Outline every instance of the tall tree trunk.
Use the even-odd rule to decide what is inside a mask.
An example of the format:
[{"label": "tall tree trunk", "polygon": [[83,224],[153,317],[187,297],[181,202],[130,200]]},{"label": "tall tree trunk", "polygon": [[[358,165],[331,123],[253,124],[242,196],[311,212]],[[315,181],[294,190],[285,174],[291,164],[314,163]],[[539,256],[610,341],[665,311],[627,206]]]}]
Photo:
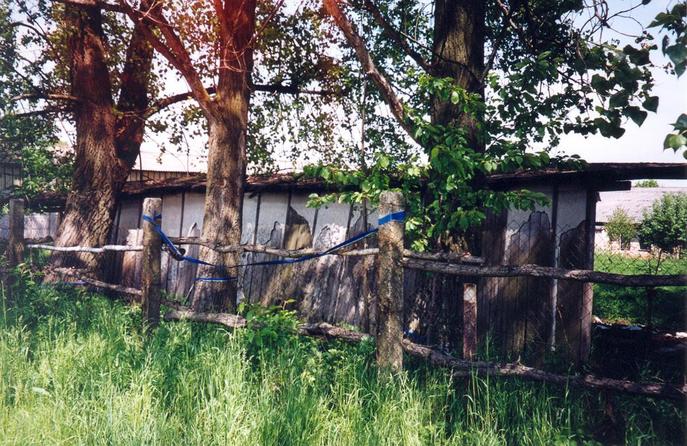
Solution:
[{"label": "tall tree trunk", "polygon": [[[435,20],[433,34],[433,76],[449,77],[469,92],[484,95],[482,77],[484,65],[485,19],[485,2],[481,0],[435,0]],[[461,112],[461,104],[454,105],[449,101],[443,101],[436,97],[432,101],[432,123],[446,126],[450,125],[459,126],[465,129],[468,145],[477,152],[484,152],[484,139],[479,128],[480,117],[470,116]],[[470,230],[458,240],[442,240],[443,248],[463,250],[465,249],[477,255],[481,252],[481,239],[480,230]],[[479,176],[473,180],[473,187],[481,188],[485,179]]]},{"label": "tall tree trunk", "polygon": [[[116,122],[108,68],[106,64],[106,53],[100,8],[94,7],[78,7],[67,4],[65,8],[65,24],[69,34],[68,43],[72,94],[79,99],[75,112],[76,142],[75,168],[71,190],[68,196],[63,219],[58,231],[56,245],[61,246],[77,245],[96,246],[106,242],[114,212],[113,204],[120,185],[125,179],[125,168],[116,157],[115,144],[115,132]],[[92,255],[54,255],[52,265],[97,268],[97,257]]]},{"label": "tall tree trunk", "polygon": [[[433,34],[433,75],[440,77],[450,77],[469,92],[483,94],[483,88],[481,77],[484,67],[485,13],[485,2],[481,0],[435,0],[435,20]],[[478,132],[476,120],[460,112],[460,105],[456,106],[448,102],[434,97],[432,107],[432,124],[446,125],[453,124],[465,127],[468,131],[468,141],[472,148],[479,152],[484,151],[484,143]]]},{"label": "tall tree trunk", "polygon": [[[233,25],[223,37],[220,48],[222,64],[220,69],[216,95],[214,100],[215,116],[208,116],[209,142],[208,172],[202,237],[208,240],[225,245],[239,245],[241,240],[243,195],[246,170],[246,150],[249,102],[250,97],[249,80],[253,63],[251,43],[255,28],[256,0],[226,0],[224,4],[224,19]],[[236,280],[228,281],[197,281],[192,306],[195,311],[224,310],[235,312],[237,304]],[[236,277],[241,271],[231,267],[239,264],[238,254],[220,254],[202,247],[201,258],[226,268],[201,266],[198,272],[198,277]]]},{"label": "tall tree trunk", "polygon": [[[112,96],[111,80],[107,62],[107,52],[100,8],[92,6],[75,6],[67,4],[65,8],[65,26],[69,33],[68,44],[72,95],[79,99],[74,114],[76,131],[75,168],[71,190],[68,196],[62,221],[57,234],[56,246],[98,246],[107,243],[118,201],[118,196],[138,155],[143,135],[144,121],[131,113],[123,115],[116,113]],[[145,109],[148,103],[147,88],[153,54],[152,49],[141,35],[137,27],[132,36],[121,81],[122,87],[119,102],[120,112],[135,112]],[[101,257],[90,254],[54,254],[51,260],[52,266],[72,266],[99,271]]]}]

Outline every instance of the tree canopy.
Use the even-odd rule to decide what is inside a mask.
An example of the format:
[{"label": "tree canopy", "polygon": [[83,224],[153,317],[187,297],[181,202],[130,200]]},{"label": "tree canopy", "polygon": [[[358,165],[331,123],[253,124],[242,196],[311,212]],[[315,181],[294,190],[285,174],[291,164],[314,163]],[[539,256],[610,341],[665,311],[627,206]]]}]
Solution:
[{"label": "tree canopy", "polygon": [[[336,199],[351,202],[374,201],[382,189],[398,186],[410,199],[411,216],[407,223],[415,249],[451,240],[483,222],[488,212],[511,207],[530,208],[546,198],[528,191],[492,191],[484,186],[484,176],[546,166],[578,166],[582,160],[551,155],[565,133],[600,134],[611,139],[621,137],[627,125],[641,125],[659,106],[651,70],[663,69],[678,76],[685,72],[686,2],[676,2],[649,23],[635,23],[631,13],[646,6],[647,0],[621,3],[598,0],[512,0],[466,1],[428,0],[276,1],[262,0],[255,3],[255,24],[247,45],[254,55],[246,86],[250,99],[245,157],[255,171],[276,171],[279,158],[288,158],[296,164],[313,163],[305,172],[341,184],[356,186],[353,192],[312,198],[315,205]],[[58,133],[56,117],[73,123],[73,102],[69,92],[70,73],[66,38],[70,31],[63,18],[65,8],[89,5],[102,13],[112,92],[118,92],[127,59],[127,47],[137,23],[148,23],[147,40],[158,40],[148,91],[136,93],[146,97],[149,106],[132,114],[146,121],[148,135],[162,134],[174,145],[208,133],[203,93],[213,99],[223,76],[217,33],[233,32],[217,11],[231,12],[246,5],[229,1],[168,2],[76,0],[4,0],[2,20],[2,64],[3,149],[32,146],[31,137],[44,146],[53,144]],[[666,148],[684,152],[687,122],[682,114],[663,143]],[[167,38],[174,34],[186,53],[185,62],[196,73],[191,80],[174,61],[180,55]],[[672,62],[667,66],[657,66],[653,57],[660,52]],[[634,31],[621,42],[617,37],[626,33],[630,22]],[[190,80],[191,90],[185,92],[184,83]]]}]

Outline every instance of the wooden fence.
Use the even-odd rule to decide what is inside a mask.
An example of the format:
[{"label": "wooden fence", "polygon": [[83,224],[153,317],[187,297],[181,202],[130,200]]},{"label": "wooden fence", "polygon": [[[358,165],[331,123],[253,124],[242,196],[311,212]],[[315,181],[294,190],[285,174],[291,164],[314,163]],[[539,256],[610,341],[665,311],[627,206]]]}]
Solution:
[{"label": "wooden fence", "polygon": [[[375,256],[376,268],[377,314],[376,347],[378,364],[385,369],[400,370],[403,363],[403,352],[426,359],[433,364],[451,368],[456,375],[477,374],[507,376],[596,389],[604,389],[660,398],[683,400],[687,395],[687,385],[655,383],[641,383],[583,375],[566,376],[554,374],[519,364],[473,361],[477,345],[477,284],[465,282],[463,292],[463,359],[458,359],[424,345],[417,344],[403,338],[403,269],[415,269],[468,277],[474,280],[483,277],[511,277],[518,276],[563,279],[587,283],[603,283],[633,286],[687,286],[687,275],[627,275],[604,273],[587,270],[572,270],[534,265],[483,267],[479,258],[445,253],[417,253],[404,248],[404,221],[392,219],[378,228],[378,248],[356,250],[350,249],[335,252],[331,255],[356,256]],[[139,246],[108,245],[100,247],[58,247],[42,244],[27,244],[23,237],[23,203],[19,200],[11,200],[9,252],[10,267],[22,262],[25,248],[67,252],[104,253],[108,251],[143,251],[142,289],[129,288],[87,277],[80,272],[67,269],[55,269],[57,273],[77,277],[88,285],[140,297],[146,330],[159,323],[161,304],[173,308],[164,315],[164,320],[185,320],[217,323],[233,328],[246,327],[246,320],[240,316],[223,313],[200,313],[161,298],[161,268],[162,242],[152,223],[144,226],[143,244]],[[201,245],[223,252],[263,252],[284,257],[295,258],[313,254],[313,250],[283,250],[260,245],[216,246],[198,237],[171,240],[178,243]],[[301,324],[299,331],[304,334],[338,338],[353,342],[360,341],[370,335],[341,328],[325,323]],[[380,215],[391,215],[403,210],[404,203],[402,195],[396,192],[384,192],[380,198]],[[144,202],[145,215],[160,215],[161,199],[147,198]]]}]

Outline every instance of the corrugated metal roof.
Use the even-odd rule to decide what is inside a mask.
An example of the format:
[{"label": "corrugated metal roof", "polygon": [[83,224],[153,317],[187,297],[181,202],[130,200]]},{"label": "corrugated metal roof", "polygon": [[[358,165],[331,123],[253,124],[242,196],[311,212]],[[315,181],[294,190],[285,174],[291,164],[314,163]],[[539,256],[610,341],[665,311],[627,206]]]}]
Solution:
[{"label": "corrugated metal roof", "polygon": [[642,220],[644,211],[650,209],[653,203],[667,193],[687,193],[687,188],[679,187],[657,187],[653,188],[633,188],[628,191],[622,191],[600,192],[600,200],[597,204],[596,213],[596,222],[606,223],[617,208],[623,209],[634,221],[639,222]]}]

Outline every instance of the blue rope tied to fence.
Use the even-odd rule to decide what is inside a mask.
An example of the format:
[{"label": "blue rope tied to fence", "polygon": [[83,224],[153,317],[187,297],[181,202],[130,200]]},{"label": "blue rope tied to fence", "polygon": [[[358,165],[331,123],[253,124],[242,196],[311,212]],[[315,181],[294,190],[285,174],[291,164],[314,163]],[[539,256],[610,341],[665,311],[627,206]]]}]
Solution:
[{"label": "blue rope tied to fence", "polygon": [[[184,255],[174,244],[164,232],[161,227],[157,222],[161,217],[159,213],[152,217],[147,215],[142,215],[142,219],[152,224],[154,229],[168,249],[173,258],[178,261],[186,261],[191,263],[204,265],[227,269],[236,269],[251,266],[259,266],[293,264],[298,263],[333,254],[337,251],[355,243],[377,232],[378,228],[371,229],[348,239],[326,250],[296,258],[289,258],[248,263],[231,266],[213,264],[193,257]],[[393,221],[403,221],[405,218],[405,211],[394,212],[378,219],[378,225],[381,226]],[[237,280],[236,277],[231,276],[227,277],[198,277],[194,279],[195,281],[216,282],[221,282]]]},{"label": "blue rope tied to fence", "polygon": [[186,256],[180,251],[163,231],[160,225],[155,222],[161,218],[162,215],[158,214],[152,217],[145,215],[141,216],[144,220],[152,224],[154,229],[168,249],[173,258],[178,261],[187,261],[191,263],[213,266],[220,266],[190,256]]}]

